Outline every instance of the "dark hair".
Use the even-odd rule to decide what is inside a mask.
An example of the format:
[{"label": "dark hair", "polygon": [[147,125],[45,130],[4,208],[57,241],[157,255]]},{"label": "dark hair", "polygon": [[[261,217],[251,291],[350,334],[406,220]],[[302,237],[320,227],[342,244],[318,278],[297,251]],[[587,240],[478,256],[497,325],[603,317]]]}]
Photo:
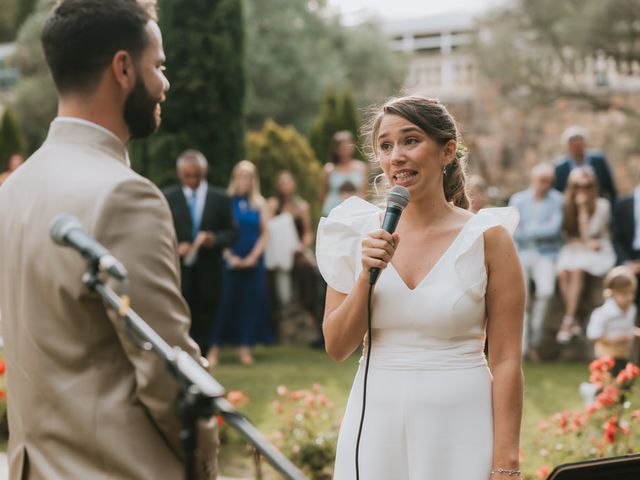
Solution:
[{"label": "dark hair", "polygon": [[349,194],[349,193],[353,194],[357,193],[357,189],[356,185],[352,182],[348,180],[344,182],[339,186],[338,191],[341,194]]},{"label": "dark hair", "polygon": [[403,97],[390,99],[375,112],[366,128],[369,138],[369,156],[372,161],[377,161],[377,138],[381,122],[384,115],[397,115],[418,126],[430,138],[442,146],[453,140],[457,142],[457,148],[455,157],[445,168],[443,179],[443,187],[446,200],[459,207],[467,209],[470,205],[465,191],[466,171],[466,150],[462,143],[455,120],[442,103],[435,99],[418,96],[407,96]]},{"label": "dark hair", "polygon": [[148,44],[146,25],[151,20],[156,20],[154,1],[123,0],[63,0],[52,12],[47,19],[41,37],[44,53],[58,91],[62,94],[72,92],[88,93],[96,86],[102,74],[108,66],[117,52],[123,50],[129,52],[134,59],[138,58]]},{"label": "dark hair", "polygon": [[574,168],[569,175],[566,188],[564,194],[563,217],[563,232],[569,238],[576,238],[580,237],[580,233],[578,215],[578,207],[575,199],[577,191],[576,186],[576,180],[580,177],[587,177],[591,182],[593,191],[586,205],[589,218],[591,218],[595,212],[598,195],[598,186],[596,174],[591,167],[585,165]]},{"label": "dark hair", "polygon": [[337,153],[338,148],[342,143],[347,142],[354,143],[354,139],[353,135],[350,131],[346,130],[342,130],[334,133],[331,140],[329,156],[329,161],[335,164],[339,164],[340,159],[338,152]]}]

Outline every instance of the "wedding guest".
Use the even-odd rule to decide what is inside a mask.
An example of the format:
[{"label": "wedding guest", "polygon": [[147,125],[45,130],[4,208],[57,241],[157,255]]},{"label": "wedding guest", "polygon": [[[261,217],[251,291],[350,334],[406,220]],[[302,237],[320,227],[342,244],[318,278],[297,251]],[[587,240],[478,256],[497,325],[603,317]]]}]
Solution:
[{"label": "wedding guest", "polygon": [[246,366],[255,363],[250,349],[257,343],[268,343],[273,340],[269,330],[268,301],[263,254],[268,238],[266,223],[269,219],[268,206],[260,191],[258,172],[253,163],[243,160],[236,165],[232,172],[228,192],[232,199],[233,212],[239,228],[239,237],[237,242],[224,252],[225,264],[222,296],[210,343],[208,358],[212,367],[217,364],[220,347],[229,344],[237,347],[240,362]]},{"label": "wedding guest", "polygon": [[335,133],[332,139],[330,153],[330,161],[324,165],[322,184],[321,197],[323,215],[327,215],[341,200],[339,192],[340,186],[345,182],[349,181],[355,185],[357,190],[357,195],[363,198],[366,196],[367,182],[367,168],[365,163],[354,158],[355,146],[353,135],[348,131],[340,131]]},{"label": "wedding guest", "polygon": [[[298,195],[296,182],[292,174],[285,170],[278,175],[276,185],[276,195],[268,200],[272,222],[279,218],[290,218],[294,228],[295,236],[295,247],[290,252],[289,269],[279,269],[272,273],[273,283],[277,293],[275,296],[279,301],[281,313],[286,317],[286,312],[291,310],[290,306],[294,303],[303,308],[305,323],[314,331],[316,323],[315,319],[317,290],[317,270],[314,257],[310,250],[314,240],[314,235],[311,224],[311,212],[309,203]],[[281,243],[281,235],[290,229],[271,229],[268,248]],[[304,336],[304,332],[290,332],[290,336],[300,335]],[[282,318],[285,322],[292,319]],[[296,337],[290,340],[297,341]]]},{"label": "wedding guest", "polygon": [[559,191],[564,192],[567,186],[569,176],[571,171],[578,167],[585,166],[591,167],[597,180],[599,194],[608,200],[611,204],[615,203],[617,194],[616,189],[611,171],[605,155],[601,152],[587,150],[586,145],[587,137],[586,130],[577,126],[572,126],[565,130],[562,136],[563,144],[566,146],[567,152],[557,163],[555,169],[555,183],[554,187]]},{"label": "wedding guest", "polygon": [[629,361],[634,338],[640,335],[639,329],[635,325],[637,308],[634,303],[637,287],[637,280],[635,274],[628,268],[624,266],[619,266],[612,269],[606,276],[604,280],[604,304],[593,311],[587,329],[587,337],[595,343],[595,354],[597,358],[612,357],[615,363],[610,372],[614,378],[624,369]]},{"label": "wedding guest", "polygon": [[12,154],[9,158],[7,164],[7,168],[4,172],[0,173],[0,187],[14,171],[24,163],[24,159],[22,155],[18,154]]},{"label": "wedding guest", "polygon": [[564,205],[563,232],[566,242],[560,251],[557,264],[559,287],[565,306],[564,316],[556,337],[559,343],[568,343],[572,337],[582,333],[582,329],[576,318],[577,307],[584,286],[585,274],[599,277],[604,275],[615,265],[615,255],[610,237],[609,227],[611,215],[611,208],[608,200],[598,196],[598,188],[595,174],[589,166],[576,167],[570,174],[564,197]]},{"label": "wedding guest", "polygon": [[[613,215],[613,240],[617,258],[617,265],[626,265],[637,277],[640,276],[640,185],[634,189],[633,194],[619,199],[614,206]],[[636,304],[640,303],[640,295],[636,295]]]},{"label": "wedding guest", "polygon": [[165,189],[164,193],[171,210],[177,239],[181,270],[181,286],[182,292],[189,305],[192,316],[190,334],[200,347],[202,352],[206,352],[222,290],[223,272],[222,251],[237,241],[238,231],[232,212],[231,200],[224,190],[209,185],[206,179],[208,171],[208,162],[201,152],[189,149],[178,156],[176,167],[180,184]]},{"label": "wedding guest", "polygon": [[563,196],[552,187],[554,180],[554,169],[552,165],[543,163],[534,167],[531,173],[531,185],[529,189],[516,193],[511,197],[509,205],[517,208],[520,213],[520,222],[514,236],[525,275],[525,284],[528,288],[531,282],[535,287],[533,302],[528,294],[523,341],[523,352],[531,360],[536,361],[539,357],[537,349],[541,340],[549,302],[555,291],[556,277],[555,262],[562,243],[562,220]]},{"label": "wedding guest", "polygon": [[[359,465],[360,478],[368,480],[409,479],[521,479],[518,451],[522,401],[521,336],[525,297],[522,271],[510,233],[517,226],[518,212],[513,208],[485,209],[475,215],[469,212],[465,188],[465,162],[456,121],[438,100],[415,96],[390,99],[373,116],[369,136],[374,161],[379,162],[389,185],[406,187],[411,196],[393,235],[380,228],[384,211],[358,197],[348,198],[322,219],[318,229],[317,262],[328,284],[324,328],[327,354],[342,362],[362,345],[371,318],[371,329],[339,432],[334,480],[354,480]],[[370,285],[371,268],[382,269],[374,290]],[[487,333],[490,346],[489,363],[482,351]],[[366,417],[360,430],[366,401]]]},{"label": "wedding guest", "polygon": [[484,178],[478,175],[471,175],[468,180],[467,185],[467,194],[470,203],[469,212],[476,213],[487,206],[487,184]]}]

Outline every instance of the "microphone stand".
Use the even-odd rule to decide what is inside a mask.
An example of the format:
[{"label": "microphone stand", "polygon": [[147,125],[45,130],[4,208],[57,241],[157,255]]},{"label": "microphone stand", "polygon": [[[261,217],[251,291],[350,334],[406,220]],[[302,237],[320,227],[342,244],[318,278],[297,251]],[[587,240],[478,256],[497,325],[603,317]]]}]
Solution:
[{"label": "microphone stand", "polygon": [[143,350],[152,351],[164,359],[173,375],[177,378],[180,388],[178,403],[182,425],[180,435],[184,449],[185,461],[185,480],[195,480],[195,456],[197,448],[197,424],[200,419],[207,419],[214,415],[221,415],[226,422],[238,431],[287,480],[307,480],[306,476],[278,450],[236,409],[224,397],[224,388],[187,353],[178,347],[172,347],[168,344],[108,286],[99,277],[98,262],[88,262],[88,269],[82,277],[83,284],[90,290],[97,292],[108,306],[120,314],[134,342]]}]

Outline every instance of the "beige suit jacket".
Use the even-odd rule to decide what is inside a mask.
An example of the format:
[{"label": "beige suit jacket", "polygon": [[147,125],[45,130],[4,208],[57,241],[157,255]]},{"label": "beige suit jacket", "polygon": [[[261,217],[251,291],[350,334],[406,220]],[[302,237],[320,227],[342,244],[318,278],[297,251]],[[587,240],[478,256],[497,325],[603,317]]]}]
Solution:
[{"label": "beige suit jacket", "polygon": [[[200,359],[197,345],[188,337],[189,312],[179,290],[179,271],[172,217],[163,195],[152,183],[129,169],[125,146],[117,138],[93,126],[55,120],[43,145],[0,189],[0,302],[7,368],[10,479],[128,479],[183,479],[182,451],[179,436],[180,423],[176,410],[177,383],[160,358],[135,346],[120,319],[107,310],[97,295],[88,291],[80,280],[86,264],[76,251],[55,245],[49,235],[50,221],[62,212],[77,216],[87,231],[123,262],[130,274],[132,307],[171,345],[178,346]],[[201,425],[198,474],[203,478],[215,478],[217,439],[213,421]]]}]

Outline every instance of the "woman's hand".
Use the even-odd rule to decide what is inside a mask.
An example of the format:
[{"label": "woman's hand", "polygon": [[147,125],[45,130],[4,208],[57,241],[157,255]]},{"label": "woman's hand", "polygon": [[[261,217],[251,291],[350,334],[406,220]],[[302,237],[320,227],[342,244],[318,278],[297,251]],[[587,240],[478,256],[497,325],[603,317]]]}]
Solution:
[{"label": "woman's hand", "polygon": [[373,268],[380,268],[381,270],[387,267],[391,260],[399,243],[400,238],[398,233],[391,234],[384,230],[381,229],[370,232],[362,242],[362,263],[363,271],[368,272]]},{"label": "woman's hand", "polygon": [[596,251],[600,251],[602,247],[602,243],[600,240],[596,239],[591,239],[587,241],[587,245],[591,250]]},{"label": "woman's hand", "polygon": [[243,268],[247,269],[255,267],[257,265],[258,259],[251,255],[249,255],[246,257],[241,259],[238,268]]},{"label": "woman's hand", "polygon": [[230,254],[226,256],[226,260],[228,264],[231,269],[237,269],[242,268],[242,264],[243,260],[241,257],[231,254]]}]

